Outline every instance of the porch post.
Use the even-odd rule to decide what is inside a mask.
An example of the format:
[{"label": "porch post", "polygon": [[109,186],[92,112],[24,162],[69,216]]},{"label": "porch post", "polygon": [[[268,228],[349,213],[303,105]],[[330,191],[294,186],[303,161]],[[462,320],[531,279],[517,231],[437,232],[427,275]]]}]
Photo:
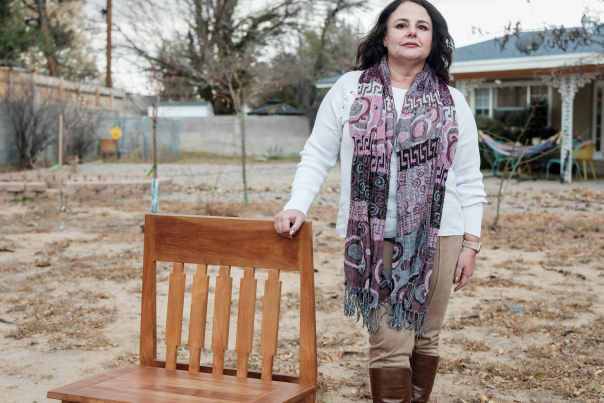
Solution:
[{"label": "porch post", "polygon": [[561,158],[561,183],[572,183],[572,156],[573,124],[573,102],[578,89],[590,82],[595,78],[596,74],[566,74],[559,77],[555,77],[551,84],[558,89],[562,99],[562,119],[561,126],[563,134],[560,148]]}]

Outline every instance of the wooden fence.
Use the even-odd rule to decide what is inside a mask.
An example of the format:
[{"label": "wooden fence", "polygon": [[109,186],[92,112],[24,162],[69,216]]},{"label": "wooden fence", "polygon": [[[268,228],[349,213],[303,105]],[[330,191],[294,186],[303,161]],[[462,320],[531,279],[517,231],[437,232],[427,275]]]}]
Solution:
[{"label": "wooden fence", "polygon": [[93,85],[72,82],[59,78],[39,75],[16,70],[11,67],[0,68],[0,99],[9,99],[27,94],[29,90],[33,91],[33,95],[36,101],[45,102],[62,103],[87,107],[115,110],[122,110],[127,108],[127,97],[125,91]]}]

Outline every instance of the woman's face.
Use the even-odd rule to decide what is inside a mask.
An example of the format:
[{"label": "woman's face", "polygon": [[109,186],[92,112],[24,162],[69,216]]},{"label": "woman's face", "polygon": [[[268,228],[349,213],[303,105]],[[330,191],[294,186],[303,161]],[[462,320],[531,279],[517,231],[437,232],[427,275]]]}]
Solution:
[{"label": "woman's face", "polygon": [[432,21],[426,9],[419,5],[413,2],[405,2],[398,6],[389,18],[386,35],[383,44],[387,47],[389,59],[394,60],[414,62],[422,62],[426,60],[430,53],[431,49],[433,32]]}]

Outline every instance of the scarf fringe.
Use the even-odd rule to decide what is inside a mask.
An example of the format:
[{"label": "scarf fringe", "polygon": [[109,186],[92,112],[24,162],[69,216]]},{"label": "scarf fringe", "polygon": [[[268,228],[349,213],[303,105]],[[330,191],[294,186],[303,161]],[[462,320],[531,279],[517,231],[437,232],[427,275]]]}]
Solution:
[{"label": "scarf fringe", "polygon": [[[363,326],[367,326],[368,331],[372,334],[376,333],[382,325],[382,320],[384,316],[388,315],[387,323],[390,328],[400,330],[405,329],[415,333],[415,337],[418,338],[426,334],[427,330],[427,316],[428,312],[419,313],[409,310],[404,309],[402,301],[393,302],[386,300],[373,309],[369,305],[371,298],[369,291],[348,286],[345,286],[344,305],[344,312],[345,316],[350,317],[356,316],[357,323],[362,315],[363,321]],[[380,315],[381,308],[386,302],[390,303],[388,309]]]}]

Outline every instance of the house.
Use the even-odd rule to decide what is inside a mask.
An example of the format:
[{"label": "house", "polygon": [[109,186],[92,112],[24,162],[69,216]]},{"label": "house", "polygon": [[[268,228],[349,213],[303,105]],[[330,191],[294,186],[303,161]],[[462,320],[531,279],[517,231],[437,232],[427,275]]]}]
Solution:
[{"label": "house", "polygon": [[271,98],[266,104],[259,107],[253,110],[248,113],[250,115],[256,115],[260,116],[265,115],[297,115],[299,116],[304,115],[304,112],[285,103],[283,99],[277,98]]},{"label": "house", "polygon": [[602,100],[604,92],[604,82],[601,75],[601,66],[604,60],[604,48],[601,44],[604,37],[604,26],[589,26],[581,28],[590,33],[591,41],[582,45],[569,44],[566,50],[546,46],[538,33],[528,32],[513,36],[503,49],[497,41],[491,40],[459,48],[454,52],[454,62],[450,71],[453,79],[453,85],[465,95],[476,117],[501,118],[512,111],[523,109],[536,101],[546,101],[548,108],[548,125],[563,132],[561,151],[564,166],[568,168],[563,175],[565,182],[571,182],[570,164],[564,164],[564,159],[570,156],[573,136],[591,140],[595,143],[594,160],[601,161],[600,166],[604,165],[604,147],[602,135]]},{"label": "house", "polygon": [[[564,159],[570,157],[573,136],[590,139],[595,143],[594,160],[599,169],[604,169],[604,142],[602,130],[602,105],[604,94],[604,78],[601,67],[604,63],[604,26],[597,26],[593,20],[584,17],[584,27],[580,28],[588,32],[593,41],[579,46],[570,43],[566,50],[547,46],[548,37],[544,42],[537,32],[526,32],[512,37],[503,49],[499,44],[502,39],[486,41],[456,49],[451,70],[452,80],[451,84],[463,93],[477,118],[501,118],[514,111],[526,108],[536,101],[546,101],[548,108],[548,125],[564,133],[561,148],[563,165],[568,167],[563,176],[566,183],[571,181],[570,164],[564,164]],[[340,76],[334,76],[315,82],[317,88],[330,88]]]}]

